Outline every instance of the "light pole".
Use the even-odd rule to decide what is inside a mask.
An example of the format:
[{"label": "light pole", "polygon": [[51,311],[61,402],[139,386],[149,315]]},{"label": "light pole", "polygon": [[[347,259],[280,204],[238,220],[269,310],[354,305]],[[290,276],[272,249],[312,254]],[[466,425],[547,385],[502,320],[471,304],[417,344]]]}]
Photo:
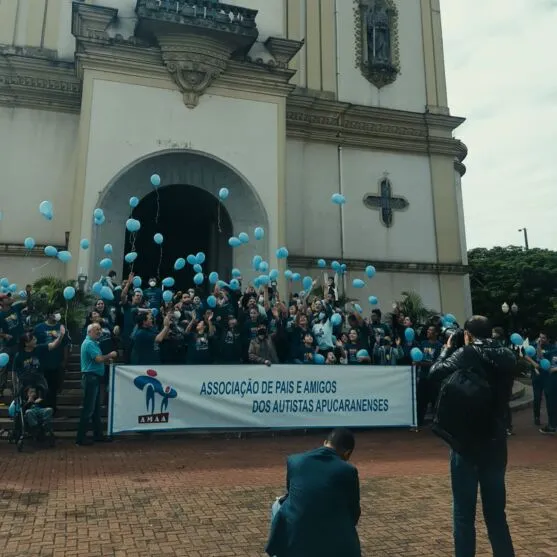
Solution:
[{"label": "light pole", "polygon": [[515,319],[518,313],[519,309],[518,305],[514,301],[510,307],[507,302],[504,302],[501,307],[502,312],[508,317],[508,324],[510,325],[510,329],[514,332],[515,324]]},{"label": "light pole", "polygon": [[524,237],[525,249],[528,250],[529,250],[529,246],[528,233],[527,228],[522,228],[517,231],[522,232],[523,232]]}]

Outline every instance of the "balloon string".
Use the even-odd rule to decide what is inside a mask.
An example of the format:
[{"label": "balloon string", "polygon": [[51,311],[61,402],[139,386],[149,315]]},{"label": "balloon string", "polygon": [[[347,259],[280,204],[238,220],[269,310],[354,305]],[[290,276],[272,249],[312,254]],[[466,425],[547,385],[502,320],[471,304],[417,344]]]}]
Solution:
[{"label": "balloon string", "polygon": [[51,261],[48,261],[48,262],[44,264],[34,268],[32,268],[32,272],[34,272],[41,269],[45,267],[51,263]]},{"label": "balloon string", "polygon": [[222,233],[221,224],[221,203],[219,200],[218,207],[217,216],[217,220],[218,232],[221,233]]},{"label": "balloon string", "polygon": [[157,203],[156,220],[156,224],[158,224],[159,219],[160,207],[160,203],[159,192],[157,188],[156,191],[156,199]]},{"label": "balloon string", "polygon": [[157,278],[161,279],[160,278],[160,269],[162,264],[163,254],[163,247],[161,243],[160,250],[160,254],[158,267],[157,272]]}]

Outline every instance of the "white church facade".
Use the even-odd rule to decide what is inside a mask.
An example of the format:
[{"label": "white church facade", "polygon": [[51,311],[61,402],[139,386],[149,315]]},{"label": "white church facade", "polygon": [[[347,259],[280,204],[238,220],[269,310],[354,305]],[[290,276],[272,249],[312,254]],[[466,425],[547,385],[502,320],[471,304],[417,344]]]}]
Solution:
[{"label": "white church facade", "polygon": [[[318,258],[347,264],[346,295],[356,298],[378,297],[382,311],[388,311],[403,290],[420,292],[427,306],[463,318],[471,313],[461,188],[466,147],[452,135],[464,119],[451,116],[447,102],[439,0],[159,0],[0,0],[0,274],[23,287],[46,273],[98,280],[104,244],[112,243],[114,268],[120,278],[129,271],[123,257],[133,246],[139,255],[134,268],[142,277],[171,274],[175,258],[202,251],[207,254],[207,271],[217,270],[223,278],[236,266],[251,280],[251,259],[257,253],[278,269],[319,277]],[[229,237],[259,226],[265,228],[265,239],[236,248],[228,246]],[[47,244],[72,252],[72,262],[47,261],[42,250]],[[135,240],[126,230],[132,195],[141,201],[132,213],[143,225]],[[361,291],[352,289],[352,278],[362,278],[367,264],[375,265],[378,274]],[[51,200],[55,214],[49,222],[37,210],[42,200]],[[163,258],[152,238],[156,231],[164,235]],[[106,222],[95,226],[92,212],[103,208]],[[217,193],[225,185],[230,191],[229,199],[219,204]],[[276,249],[286,245],[289,259],[276,261]],[[334,192],[346,196],[342,208],[330,202]],[[24,250],[23,239],[34,237],[36,248]],[[149,177],[157,173],[162,185],[154,190]],[[82,238],[90,240],[89,250],[79,249]]]}]

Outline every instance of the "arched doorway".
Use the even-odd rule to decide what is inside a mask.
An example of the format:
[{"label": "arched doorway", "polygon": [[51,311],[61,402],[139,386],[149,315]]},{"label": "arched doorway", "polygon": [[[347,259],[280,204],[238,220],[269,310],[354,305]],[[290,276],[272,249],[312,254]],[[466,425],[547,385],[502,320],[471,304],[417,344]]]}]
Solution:
[{"label": "arched doorway", "polygon": [[[203,266],[205,274],[215,271],[222,277],[227,278],[232,270],[232,249],[228,244],[228,239],[232,234],[232,225],[230,217],[224,205],[210,193],[198,187],[183,185],[169,185],[152,192],[143,198],[133,212],[133,217],[143,223],[140,230],[135,236],[126,231],[125,252],[135,251],[140,255],[133,265],[133,271],[144,279],[144,286],[149,277],[156,277],[160,282],[164,277],[171,276],[176,280],[175,290],[185,290],[193,284],[194,270],[189,264],[180,272],[174,271],[174,263],[178,257],[186,258],[188,254],[196,254],[200,251],[206,253],[206,261]],[[162,245],[155,244],[153,237],[157,233],[163,234],[164,241]],[[124,276],[129,273],[132,266],[124,262]]]},{"label": "arched doorway", "polygon": [[[223,280],[230,280],[228,274],[233,266],[242,270],[245,280],[252,280],[255,274],[251,267],[252,257],[257,254],[268,260],[270,254],[269,243],[273,239],[270,233],[260,242],[252,242],[232,250],[228,246],[229,237],[246,231],[252,238],[254,228],[260,226],[270,230],[267,213],[255,188],[237,171],[223,161],[205,153],[186,150],[170,150],[157,152],[139,159],[122,170],[101,192],[96,206],[103,209],[106,219],[102,226],[92,226],[92,248],[89,253],[88,274],[90,282],[94,282],[102,272],[98,264],[105,256],[103,246],[109,242],[113,246],[112,260],[119,279],[127,276],[128,266],[123,262],[130,245],[125,221],[132,215],[142,222],[135,251],[139,254],[133,269],[146,281],[150,274],[156,274],[160,252],[152,237],[158,231],[165,237],[161,278],[172,275],[182,288],[192,277],[191,266],[179,273],[172,269],[176,258],[203,251],[208,255],[203,272],[217,271]],[[221,232],[215,248],[215,228],[219,190],[224,186],[230,190],[230,196],[221,206]],[[159,230],[155,229],[156,213],[152,211],[157,197],[149,178],[155,173],[161,176],[161,185],[158,189],[159,203],[166,204],[164,209],[159,208]],[[141,203],[132,211],[128,202],[134,195]],[[177,254],[173,242],[180,242],[183,248]],[[203,228],[209,232],[196,233]]]}]

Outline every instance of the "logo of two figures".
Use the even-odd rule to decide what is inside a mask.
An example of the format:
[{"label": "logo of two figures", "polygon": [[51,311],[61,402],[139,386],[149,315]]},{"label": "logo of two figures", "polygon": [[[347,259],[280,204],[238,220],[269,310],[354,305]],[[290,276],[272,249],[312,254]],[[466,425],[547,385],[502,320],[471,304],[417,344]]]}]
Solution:
[{"label": "logo of two figures", "polygon": [[169,400],[177,397],[177,391],[170,386],[163,387],[162,383],[157,378],[157,371],[150,369],[146,371],[146,375],[139,376],[134,379],[134,385],[139,389],[145,392],[146,408],[151,415],[155,414],[155,395],[160,395],[162,398],[160,412],[162,415],[168,408]]}]

